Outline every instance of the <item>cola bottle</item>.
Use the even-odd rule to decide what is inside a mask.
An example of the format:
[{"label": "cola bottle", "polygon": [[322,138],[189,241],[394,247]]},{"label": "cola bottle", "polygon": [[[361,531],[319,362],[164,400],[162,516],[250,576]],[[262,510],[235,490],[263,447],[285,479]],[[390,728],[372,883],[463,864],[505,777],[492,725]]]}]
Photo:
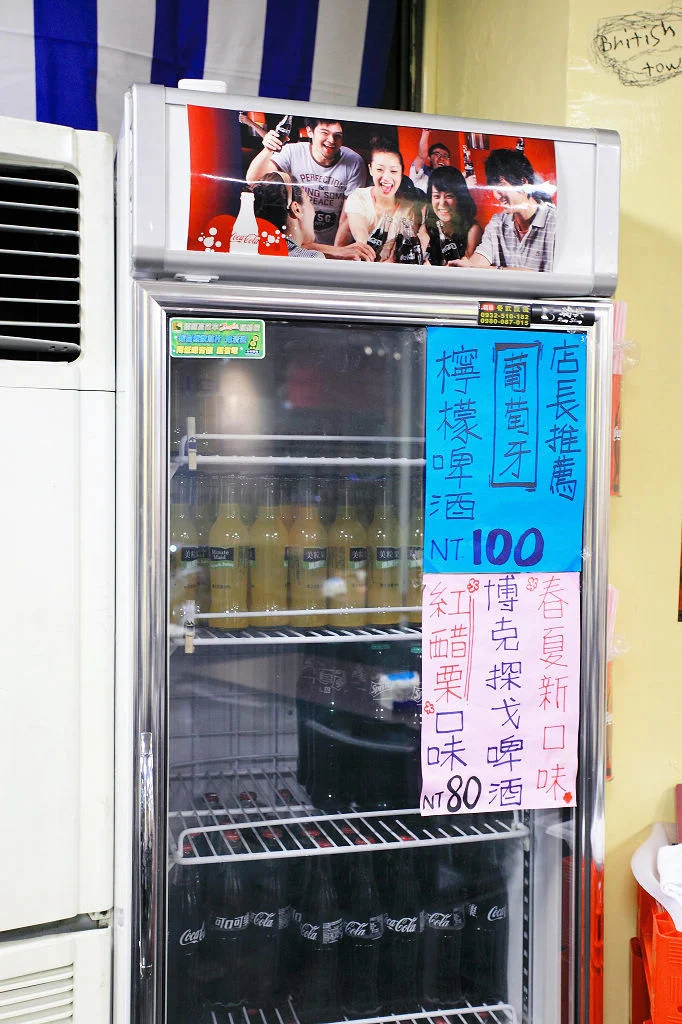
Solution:
[{"label": "cola bottle", "polygon": [[372,857],[356,855],[349,858],[343,905],[343,936],[341,948],[342,1008],[346,1015],[352,1017],[374,1017],[380,1012],[379,983],[379,974],[381,943],[384,930],[383,916],[379,896],[372,869]]},{"label": "cola bottle", "polygon": [[[206,960],[204,993],[209,1003],[215,1006],[235,1007],[243,1004],[247,997],[247,971],[249,959],[249,934],[250,918],[249,895],[243,863],[227,861],[214,866],[209,879],[207,898],[206,931],[207,956]],[[223,834],[235,853],[242,852],[244,847],[238,832],[227,830]]]},{"label": "cola bottle", "polygon": [[391,854],[385,875],[384,902],[384,942],[382,951],[380,972],[382,1001],[386,1012],[401,1014],[414,1009],[418,1002],[417,977],[420,942],[423,919],[420,894],[415,871],[413,851],[405,850]]},{"label": "cola bottle", "polygon": [[[182,1024],[198,1015],[200,1007],[200,999],[197,982],[198,957],[206,935],[201,887],[201,879],[198,867],[181,862],[173,868],[169,880],[167,970],[167,1017],[169,1024]],[[183,855],[191,856],[193,852],[190,840],[186,838],[183,845]]]},{"label": "cola bottle", "polygon": [[328,858],[323,856],[315,858],[301,903],[299,932],[301,940],[300,961],[297,987],[296,1006],[297,1015],[304,1024],[337,1019],[337,980],[340,942],[343,930],[343,925]]},{"label": "cola bottle", "polygon": [[465,921],[465,914],[462,890],[462,877],[454,847],[442,847],[438,851],[434,860],[429,889],[425,896],[425,914],[423,944],[423,996],[425,1005],[430,1009],[439,1008],[455,1008],[462,1005],[461,960],[462,938]]},{"label": "cola bottle", "polygon": [[507,1001],[508,913],[508,894],[501,862],[500,843],[490,842],[472,849],[470,861],[470,878],[465,906],[466,917],[463,941],[462,974],[465,991],[469,1001],[476,1005]]},{"label": "cola bottle", "polygon": [[345,707],[348,678],[346,665],[332,655],[326,659],[317,658],[313,690],[312,712],[314,716],[308,723],[309,735],[309,769],[308,788],[313,805],[329,812],[347,804],[346,784],[348,776],[348,758],[354,753],[349,743],[348,715]]},{"label": "cola bottle", "polygon": [[275,132],[282,143],[285,143],[289,141],[291,134],[293,119],[293,115],[287,114],[277,124],[275,128]]},{"label": "cola bottle", "polygon": [[311,788],[313,770],[312,759],[312,745],[311,724],[315,719],[316,705],[314,700],[315,692],[315,681],[317,672],[315,655],[304,657],[302,666],[297,682],[297,698],[296,702],[297,714],[298,747],[297,770],[297,781],[309,792]]},{"label": "cola bottle", "polygon": [[253,879],[250,897],[251,914],[250,943],[250,965],[252,969],[250,1002],[261,1008],[271,1007],[279,987],[280,950],[283,936],[289,924],[289,911],[283,873],[283,863],[280,859],[254,865],[258,872]]}]

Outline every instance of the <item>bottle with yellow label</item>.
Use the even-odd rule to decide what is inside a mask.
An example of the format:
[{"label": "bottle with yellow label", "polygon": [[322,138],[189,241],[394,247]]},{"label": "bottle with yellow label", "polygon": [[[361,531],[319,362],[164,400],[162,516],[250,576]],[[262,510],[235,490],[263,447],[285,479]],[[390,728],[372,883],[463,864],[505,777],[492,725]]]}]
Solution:
[{"label": "bottle with yellow label", "polygon": [[[300,483],[297,504],[297,516],[289,535],[289,571],[290,605],[292,610],[305,610],[326,609],[325,588],[327,573],[328,534],[319,517],[314,482],[309,477]],[[325,624],[325,614],[305,616],[292,616],[291,626],[320,626]]]},{"label": "bottle with yellow label", "polygon": [[[368,570],[367,606],[377,609],[402,606],[401,584],[401,552],[399,524],[393,504],[393,493],[388,479],[378,481],[373,520],[367,531]],[[367,618],[368,623],[382,625],[399,623],[401,616],[399,612],[372,611]]]},{"label": "bottle with yellow label", "polygon": [[[248,567],[250,540],[249,530],[240,517],[239,494],[238,482],[234,476],[227,476],[220,480],[220,500],[218,516],[209,533],[210,580],[211,586],[211,613],[248,612]],[[231,618],[213,618],[209,620],[210,626],[224,629],[243,628],[249,624],[248,614]]]},{"label": "bottle with yellow label", "polygon": [[[414,483],[412,494],[412,507],[409,528],[407,552],[407,583],[406,606],[422,606],[424,513],[423,506],[423,485],[421,475]],[[408,613],[409,620],[417,625],[421,623],[421,611]]]},{"label": "bottle with yellow label", "polygon": [[346,480],[341,488],[335,521],[329,530],[329,559],[327,589],[330,608],[344,609],[343,613],[329,617],[331,624],[337,626],[360,626],[366,623],[366,613],[352,612],[353,608],[364,608],[366,604],[367,570],[367,533],[357,516],[356,491],[351,481]]},{"label": "bottle with yellow label", "polygon": [[198,564],[198,538],[192,515],[191,494],[191,479],[181,471],[171,481],[171,500],[169,522],[169,558],[170,562],[169,599],[169,620],[176,625],[182,626],[185,620],[185,603],[196,599]]},{"label": "bottle with yellow label", "polygon": [[280,516],[278,484],[274,479],[266,478],[260,484],[260,496],[256,518],[250,529],[250,558],[249,607],[252,612],[264,612],[283,611],[283,615],[252,619],[252,625],[263,627],[283,625],[289,621],[286,615],[287,605],[287,561],[288,533]]},{"label": "bottle with yellow label", "polygon": [[[197,536],[197,547],[198,564],[196,592],[195,600],[197,612],[206,613],[210,611],[211,603],[209,542],[209,533],[215,518],[215,512],[212,499],[213,489],[213,478],[207,474],[197,471],[194,475],[194,489],[193,518]],[[205,625],[208,620],[199,620],[198,625]]]}]

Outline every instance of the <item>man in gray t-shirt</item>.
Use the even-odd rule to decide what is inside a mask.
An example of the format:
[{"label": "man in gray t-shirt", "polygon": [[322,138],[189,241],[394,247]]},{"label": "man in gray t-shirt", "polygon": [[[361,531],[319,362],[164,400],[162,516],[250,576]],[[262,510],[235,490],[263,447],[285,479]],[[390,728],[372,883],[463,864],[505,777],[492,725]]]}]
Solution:
[{"label": "man in gray t-shirt", "polygon": [[556,207],[548,201],[551,187],[537,181],[533,167],[523,153],[515,150],[499,149],[491,151],[485,163],[486,180],[504,212],[495,214],[487,225],[480,242],[471,257],[453,261],[452,265],[464,267],[519,269],[546,272],[553,270],[556,223]]},{"label": "man in gray t-shirt", "polygon": [[346,197],[357,188],[365,185],[365,165],[359,154],[342,145],[343,129],[339,122],[315,119],[308,122],[307,127],[310,142],[283,143],[274,129],[263,137],[263,149],[252,161],[245,176],[249,182],[261,180],[266,173],[279,170],[288,173],[294,182],[302,185],[312,200],[315,211],[315,242],[310,244],[329,258],[374,261],[374,252],[369,245],[355,242],[344,246],[334,244]]}]

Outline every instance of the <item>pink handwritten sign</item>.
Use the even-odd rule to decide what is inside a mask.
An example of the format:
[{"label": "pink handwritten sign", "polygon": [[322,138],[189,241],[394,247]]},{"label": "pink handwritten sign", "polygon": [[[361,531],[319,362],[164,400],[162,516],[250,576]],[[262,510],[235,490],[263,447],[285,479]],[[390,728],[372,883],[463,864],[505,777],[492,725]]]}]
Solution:
[{"label": "pink handwritten sign", "polygon": [[423,815],[575,806],[579,710],[580,612],[579,573],[485,574],[425,574],[423,591],[422,722],[421,760],[423,785],[420,806]]}]

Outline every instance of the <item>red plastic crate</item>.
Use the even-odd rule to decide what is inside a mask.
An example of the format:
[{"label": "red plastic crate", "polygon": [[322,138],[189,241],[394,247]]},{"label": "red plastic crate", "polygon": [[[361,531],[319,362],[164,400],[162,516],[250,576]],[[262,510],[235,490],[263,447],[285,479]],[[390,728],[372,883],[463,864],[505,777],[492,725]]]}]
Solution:
[{"label": "red plastic crate", "polygon": [[682,932],[677,931],[668,912],[640,886],[638,886],[638,912],[637,929],[651,1009],[651,1024],[682,1024]]}]

